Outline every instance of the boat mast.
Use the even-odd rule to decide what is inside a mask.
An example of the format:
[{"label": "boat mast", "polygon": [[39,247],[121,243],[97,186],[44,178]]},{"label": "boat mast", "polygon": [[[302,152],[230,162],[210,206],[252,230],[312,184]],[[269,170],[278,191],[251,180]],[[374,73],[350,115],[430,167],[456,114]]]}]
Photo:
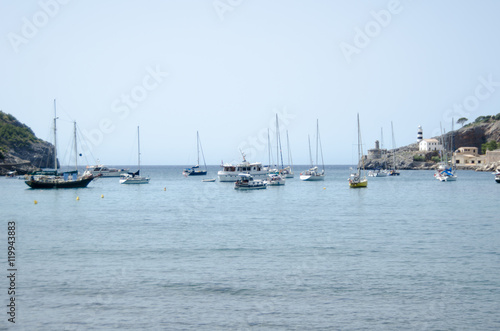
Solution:
[{"label": "boat mast", "polygon": [[320,150],[322,162],[322,168],[324,172],[325,167],[324,166],[324,161],[322,149],[322,145],[320,137],[319,128],[319,124],[318,127],[318,138]]},{"label": "boat mast", "polygon": [[318,165],[318,153],[319,137],[319,121],[317,118],[317,133],[316,137],[317,135],[316,148],[316,165]]},{"label": "boat mast", "polygon": [[56,126],[56,122],[57,118],[56,111],[56,99],[54,99],[54,168],[56,171],[57,172],[57,143]]},{"label": "boat mast", "polygon": [[269,129],[267,130],[268,132],[268,167],[270,171],[272,165],[271,164],[271,151],[270,136]]},{"label": "boat mast", "polygon": [[358,167],[358,176],[360,173],[360,168],[359,164],[361,160],[361,142],[360,129],[359,116],[359,112],[357,115],[358,134]]},{"label": "boat mast", "polygon": [[140,173],[140,139],[139,130],[139,126],[137,127],[138,135],[138,165],[139,175]]},{"label": "boat mast", "polygon": [[[198,140],[199,142],[199,146],[201,150],[202,155],[204,163],[205,170],[207,170],[206,163],[204,156],[203,148],[202,147],[201,140],[199,138],[198,131],[197,133]],[[199,164],[199,161],[198,162]]]},{"label": "boat mast", "polygon": [[391,124],[392,140],[393,157],[393,166],[394,170],[396,170],[396,166],[395,153],[395,141],[393,127],[393,123],[391,120]]},{"label": "boat mast", "polygon": [[291,151],[289,144],[289,141],[288,130],[286,130],[287,140],[288,157],[288,162],[291,167],[290,171],[291,170],[293,169],[293,162],[292,158]]},{"label": "boat mast", "polygon": [[[281,162],[281,169],[283,169],[284,168],[282,152],[281,144],[281,140],[278,121],[278,116],[276,113],[276,122],[277,140],[277,149],[279,149],[279,154]],[[278,152],[277,150],[277,154],[278,156]],[[279,162],[277,159],[277,163]]]},{"label": "boat mast", "polygon": [[276,113],[276,136],[277,150],[276,169],[279,170],[279,145],[278,147],[279,141],[279,134],[278,121],[278,117]]},{"label": "boat mast", "polygon": [[197,130],[197,164],[199,167],[199,134]]},{"label": "boat mast", "polygon": [[77,172],[78,174],[78,160],[77,143],[76,126],[76,121],[74,121],[74,140],[75,158],[75,169]]}]

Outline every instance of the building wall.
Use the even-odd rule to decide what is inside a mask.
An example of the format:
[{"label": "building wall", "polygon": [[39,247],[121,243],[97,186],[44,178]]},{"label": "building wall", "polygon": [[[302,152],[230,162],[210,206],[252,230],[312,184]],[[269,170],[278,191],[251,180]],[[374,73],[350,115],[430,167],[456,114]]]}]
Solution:
[{"label": "building wall", "polygon": [[500,162],[500,151],[498,148],[497,150],[491,151],[487,151],[486,154],[486,162],[489,163]]},{"label": "building wall", "polygon": [[432,139],[434,140],[424,140],[419,143],[419,151],[439,151],[443,149],[442,145],[436,140]]}]

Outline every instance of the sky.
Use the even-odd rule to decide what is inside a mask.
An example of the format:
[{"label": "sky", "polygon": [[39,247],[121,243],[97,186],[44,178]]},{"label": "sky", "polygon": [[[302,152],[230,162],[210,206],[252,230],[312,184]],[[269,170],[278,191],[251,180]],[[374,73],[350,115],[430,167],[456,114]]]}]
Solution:
[{"label": "sky", "polygon": [[416,142],[417,126],[422,125],[425,139],[438,135],[441,127],[448,132],[459,117],[465,117],[472,121],[478,116],[500,114],[500,44],[498,40],[500,3],[494,0],[472,1],[421,1],[251,0],[200,0],[96,1],[58,0],[20,1],[0,0],[0,110],[13,115],[32,129],[38,137],[52,142],[52,124],[56,99],[59,155],[66,155],[72,139],[73,121],[77,122],[86,163],[100,162],[109,165],[129,165],[137,162],[137,127],[140,127],[141,163],[148,165],[190,165],[196,163],[196,132],[199,132],[207,165],[241,161],[240,149],[246,154],[248,161],[268,163],[268,129],[273,153],[276,154],[275,119],[277,113],[284,160],[287,164],[287,130],[294,164],[309,164],[308,134],[315,159],[317,119],[325,164],[357,164],[357,113],[359,113],[363,150],[373,148],[383,129],[383,147],[392,148],[391,121],[393,125],[396,147]]}]

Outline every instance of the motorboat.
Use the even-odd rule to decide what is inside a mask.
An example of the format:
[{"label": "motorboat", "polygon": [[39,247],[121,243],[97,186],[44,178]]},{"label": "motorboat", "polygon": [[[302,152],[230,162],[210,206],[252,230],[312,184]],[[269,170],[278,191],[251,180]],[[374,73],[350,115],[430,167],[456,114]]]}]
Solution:
[{"label": "motorboat", "polygon": [[258,180],[254,180],[253,176],[249,174],[245,173],[241,173],[239,174],[238,175],[239,179],[235,182],[234,187],[234,189],[243,190],[267,189],[267,182],[259,179]]}]

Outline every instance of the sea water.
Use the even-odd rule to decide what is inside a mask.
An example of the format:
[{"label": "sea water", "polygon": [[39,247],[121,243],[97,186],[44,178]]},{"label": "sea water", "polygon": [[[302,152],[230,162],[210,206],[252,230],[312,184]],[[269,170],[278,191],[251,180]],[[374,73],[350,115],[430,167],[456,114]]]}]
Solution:
[{"label": "sea water", "polygon": [[16,222],[16,328],[22,330],[142,330],[473,330],[500,330],[500,227],[499,204],[500,188],[491,173],[459,171],[457,182],[438,182],[431,171],[402,171],[399,177],[369,178],[368,188],[350,189],[348,185],[349,167],[328,166],[324,182],[302,182],[298,173],[308,167],[295,167],[295,178],[287,180],[285,186],[252,191],[234,191],[232,183],[202,182],[202,178],[216,178],[217,167],[209,167],[208,176],[184,177],[179,166],[152,166],[142,168],[142,174],[152,177],[148,185],[120,185],[117,178],[96,179],[85,189],[38,190],[28,188],[22,180],[0,178],[1,209],[4,255],[0,295],[4,309],[0,328],[12,326],[8,319],[7,222]]}]

